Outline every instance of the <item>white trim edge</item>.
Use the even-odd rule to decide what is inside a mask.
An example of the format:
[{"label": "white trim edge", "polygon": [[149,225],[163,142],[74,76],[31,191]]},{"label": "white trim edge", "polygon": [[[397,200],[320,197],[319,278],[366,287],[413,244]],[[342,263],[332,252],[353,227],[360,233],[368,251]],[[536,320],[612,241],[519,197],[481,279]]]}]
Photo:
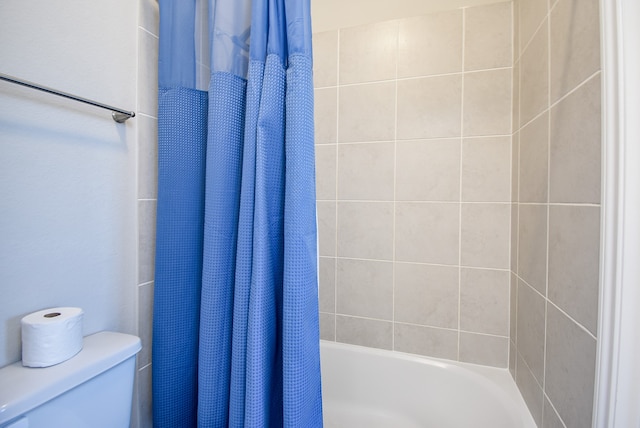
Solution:
[{"label": "white trim edge", "polygon": [[637,0],[601,0],[601,47],[603,70],[602,95],[603,122],[602,181],[603,199],[601,224],[602,242],[600,269],[600,281],[601,285],[599,309],[598,350],[593,426],[597,428],[640,428],[640,366],[638,358],[640,354],[640,114],[640,4]]}]

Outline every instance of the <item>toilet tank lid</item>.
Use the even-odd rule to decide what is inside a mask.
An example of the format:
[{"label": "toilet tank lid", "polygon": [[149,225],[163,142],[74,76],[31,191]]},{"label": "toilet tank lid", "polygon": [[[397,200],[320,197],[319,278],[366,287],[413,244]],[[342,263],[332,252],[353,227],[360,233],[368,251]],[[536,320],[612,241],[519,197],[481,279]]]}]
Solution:
[{"label": "toilet tank lid", "polygon": [[21,361],[0,369],[0,425],[40,405],[100,374],[133,356],[141,349],[141,343],[139,338],[135,336],[121,333],[104,331],[84,337],[83,348],[77,355],[62,363],[44,368],[23,367]]}]

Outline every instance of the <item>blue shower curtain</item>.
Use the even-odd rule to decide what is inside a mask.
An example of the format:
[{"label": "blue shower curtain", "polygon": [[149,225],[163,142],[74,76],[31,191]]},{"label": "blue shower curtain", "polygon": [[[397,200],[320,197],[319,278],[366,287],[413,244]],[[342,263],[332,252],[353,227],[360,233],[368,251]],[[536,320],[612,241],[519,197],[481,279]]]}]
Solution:
[{"label": "blue shower curtain", "polygon": [[[155,427],[322,427],[317,284],[317,263],[310,7],[309,0],[209,0],[207,17],[197,17],[196,0],[160,0],[159,105],[159,163],[153,349],[153,410]],[[203,66],[196,56],[197,22],[208,19],[211,75],[208,91],[196,90],[196,69]]]}]

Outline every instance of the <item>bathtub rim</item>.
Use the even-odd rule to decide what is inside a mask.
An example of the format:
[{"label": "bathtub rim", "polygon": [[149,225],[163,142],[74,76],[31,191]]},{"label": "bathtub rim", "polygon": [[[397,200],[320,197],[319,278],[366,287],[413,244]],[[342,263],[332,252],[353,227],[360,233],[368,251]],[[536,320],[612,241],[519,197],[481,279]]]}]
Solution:
[{"label": "bathtub rim", "polygon": [[440,368],[477,381],[488,382],[488,389],[498,394],[500,400],[511,404],[512,410],[518,414],[523,423],[523,428],[535,428],[536,424],[508,368],[502,368],[421,355],[370,347],[359,345],[327,340],[320,340],[321,359],[322,363],[322,349],[327,348],[332,350],[352,352],[381,357],[401,360],[428,366]]}]

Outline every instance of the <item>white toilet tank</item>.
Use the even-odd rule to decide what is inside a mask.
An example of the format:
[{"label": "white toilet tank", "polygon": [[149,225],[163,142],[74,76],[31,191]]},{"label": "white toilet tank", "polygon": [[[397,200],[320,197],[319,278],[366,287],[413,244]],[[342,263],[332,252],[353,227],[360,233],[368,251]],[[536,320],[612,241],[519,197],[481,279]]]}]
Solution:
[{"label": "white toilet tank", "polygon": [[131,413],[134,376],[135,372],[135,355],[141,348],[140,339],[136,336],[112,332],[101,332],[85,337],[82,351],[70,359],[60,364],[44,368],[35,368],[25,367],[19,362],[0,369],[0,428],[125,428],[129,426]]}]

